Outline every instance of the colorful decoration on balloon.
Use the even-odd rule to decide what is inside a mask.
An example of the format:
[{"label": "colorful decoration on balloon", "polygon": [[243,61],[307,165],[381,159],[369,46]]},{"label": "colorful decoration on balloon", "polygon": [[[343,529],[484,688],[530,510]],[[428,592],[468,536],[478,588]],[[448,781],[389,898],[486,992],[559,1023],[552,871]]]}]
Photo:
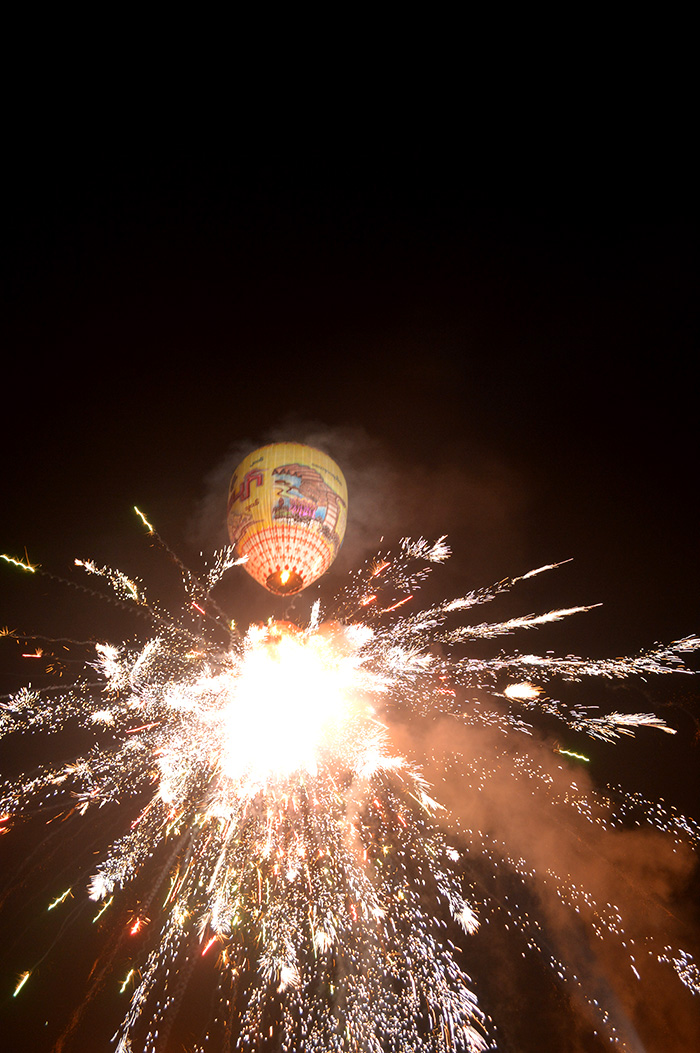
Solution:
[{"label": "colorful decoration on balloon", "polygon": [[347,486],[341,470],[332,458],[318,449],[299,443],[275,443],[256,450],[247,456],[233,473],[229,488],[227,522],[230,539],[250,575],[274,595],[290,595],[300,592],[324,574],[336,557],[343,540],[347,518]]}]

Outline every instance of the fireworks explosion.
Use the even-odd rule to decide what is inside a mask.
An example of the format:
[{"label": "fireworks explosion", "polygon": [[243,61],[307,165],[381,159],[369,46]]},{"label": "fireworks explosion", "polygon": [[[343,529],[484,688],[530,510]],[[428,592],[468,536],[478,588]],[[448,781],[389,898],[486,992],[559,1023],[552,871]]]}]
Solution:
[{"label": "fireworks explosion", "polygon": [[[182,565],[141,515],[151,535],[179,564],[185,591],[183,611],[176,617],[148,598],[141,582],[87,560],[75,560],[79,570],[110,585],[117,600],[148,614],[155,631],[145,644],[93,645],[82,676],[71,688],[23,689],[0,703],[1,735],[55,734],[72,727],[90,729],[95,745],[71,763],[50,764],[2,784],[3,828],[40,812],[58,830],[99,817],[102,850],[68,888],[56,888],[46,906],[55,918],[80,904],[72,924],[105,926],[104,954],[92,970],[84,1003],[104,987],[131,999],[113,1043],[117,1053],[164,1053],[175,1048],[182,1005],[204,971],[212,983],[193,1051],[477,1051],[498,1048],[498,1027],[478,1005],[478,976],[468,976],[470,938],[504,911],[526,948],[550,964],[608,1042],[620,1049],[642,1049],[611,995],[607,1004],[575,957],[553,951],[544,920],[490,895],[480,872],[508,873],[528,895],[547,896],[621,968],[641,977],[665,968],[693,995],[700,995],[700,971],[687,950],[623,914],[604,889],[582,887],[553,863],[544,869],[526,834],[505,844],[492,824],[457,807],[435,783],[455,765],[464,789],[488,802],[490,782],[507,765],[519,789],[589,852],[612,832],[643,823],[685,860],[698,845],[699,824],[640,795],[591,791],[561,757],[548,765],[512,743],[530,740],[537,714],[609,743],[642,727],[674,731],[654,713],[611,712],[555,699],[553,683],[689,672],[682,657],[700,647],[695,636],[627,658],[596,660],[514,652],[483,659],[467,655],[469,644],[528,630],[590,609],[579,607],[463,625],[467,613],[557,564],[419,610],[416,594],[430,570],[450,556],[446,542],[403,541],[398,552],[382,554],[359,570],[327,611],[315,603],[307,626],[272,620],[242,631],[225,616],[211,592],[236,561],[232,548],[221,550],[198,578]],[[403,757],[406,729],[441,718],[429,764],[419,766]],[[20,962],[15,996],[27,996],[37,964]],[[489,763],[460,749],[472,736],[492,743]],[[68,1044],[81,1019],[79,1008],[56,1048]],[[4,558],[29,572],[30,562]],[[89,645],[70,643],[74,654]]]}]

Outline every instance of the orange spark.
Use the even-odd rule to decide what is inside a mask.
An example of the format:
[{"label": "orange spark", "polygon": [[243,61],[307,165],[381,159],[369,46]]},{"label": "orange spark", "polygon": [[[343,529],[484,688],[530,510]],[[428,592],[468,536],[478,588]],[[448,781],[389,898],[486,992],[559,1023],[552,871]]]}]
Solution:
[{"label": "orange spark", "polygon": [[413,598],[413,595],[411,594],[393,605],[387,608],[383,609],[380,613],[385,613],[390,612],[394,610],[408,602]]},{"label": "orange spark", "polygon": [[158,725],[161,721],[157,721],[149,724],[126,730],[124,734],[133,734],[142,731],[150,729]]}]

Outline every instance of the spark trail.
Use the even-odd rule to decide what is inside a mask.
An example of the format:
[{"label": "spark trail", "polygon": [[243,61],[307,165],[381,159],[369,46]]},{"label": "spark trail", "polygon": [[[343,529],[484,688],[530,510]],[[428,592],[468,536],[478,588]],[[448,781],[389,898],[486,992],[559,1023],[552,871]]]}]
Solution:
[{"label": "spark trail", "polygon": [[[695,636],[627,658],[607,660],[513,654],[482,660],[463,654],[470,641],[508,635],[589,610],[581,607],[454,627],[449,622],[558,563],[416,611],[414,597],[429,572],[451,554],[444,540],[403,540],[398,553],[384,553],[356,573],[325,614],[316,603],[306,628],[275,621],[239,633],[210,596],[219,579],[237,562],[230,548],[218,553],[201,581],[176,559],[186,593],[179,617],[148,600],[143,584],[88,560],[75,560],[80,569],[107,582],[120,600],[148,613],[156,633],[139,645],[95,644],[84,675],[71,689],[22,689],[0,703],[0,734],[55,733],[72,725],[93,730],[95,746],[76,760],[40,768],[0,786],[0,809],[5,827],[39,811],[71,824],[102,812],[121,827],[83,883],[88,925],[113,919],[111,946],[99,975],[131,999],[113,1043],[118,1053],[164,1053],[195,972],[212,968],[215,997],[195,1050],[373,1051],[477,1051],[496,1048],[496,1030],[477,1002],[475,984],[463,969],[471,934],[502,910],[468,874],[471,858],[514,875],[524,888],[546,889],[558,907],[584,919],[595,939],[616,944],[636,976],[648,968],[666,967],[692,994],[700,994],[699,969],[686,948],[627,932],[619,909],[552,865],[541,867],[526,836],[502,840],[432,788],[449,767],[486,802],[488,784],[506,763],[521,789],[535,785],[538,807],[598,850],[600,839],[623,825],[631,810],[685,852],[696,848],[700,829],[693,820],[636,796],[579,790],[572,778],[554,780],[548,767],[510,744],[530,732],[538,711],[591,738],[609,742],[642,726],[673,732],[655,713],[608,713],[555,700],[544,689],[552,681],[689,673],[682,656],[699,649]],[[553,952],[543,922],[517,909],[508,914],[532,952],[542,955],[574,990],[613,1045],[635,1049],[615,1011],[589,992],[577,965]],[[438,716],[452,722],[460,737],[419,767],[397,748],[401,728]],[[459,754],[470,735],[498,737],[487,762]],[[49,898],[52,917],[80,896],[78,879]],[[23,969],[13,994],[31,991],[32,969]],[[42,569],[3,557],[24,570]],[[462,932],[459,949],[447,936]],[[127,943],[141,940],[139,955]]]}]

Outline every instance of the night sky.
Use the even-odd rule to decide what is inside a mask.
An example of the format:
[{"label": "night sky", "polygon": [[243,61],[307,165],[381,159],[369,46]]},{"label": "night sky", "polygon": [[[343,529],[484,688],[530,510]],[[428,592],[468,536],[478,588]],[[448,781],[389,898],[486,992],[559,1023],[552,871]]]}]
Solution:
[{"label": "night sky", "polygon": [[[407,535],[447,536],[455,555],[426,588],[426,598],[459,593],[555,560],[574,560],[509,600],[509,614],[598,602],[604,606],[528,640],[527,647],[611,657],[699,631],[697,448],[698,226],[688,195],[601,168],[576,173],[565,164],[541,177],[515,164],[475,177],[456,158],[412,148],[390,159],[339,151],[302,164],[288,152],[235,158],[152,148],[129,152],[101,145],[17,160],[6,201],[2,253],[2,551],[29,558],[59,576],[75,577],[72,559],[86,556],[143,576],[152,589],[170,589],[168,573],[149,548],[131,507],[138,504],[185,562],[197,563],[199,549],[222,543],[227,481],[238,456],[273,438],[318,439],[347,472],[351,505],[346,543],[327,588],[374,551]],[[657,708],[679,732],[675,739],[643,732],[632,746],[594,747],[593,779],[625,782],[697,812],[699,691],[681,677],[620,693],[598,688],[597,701],[612,708]],[[0,572],[0,626],[84,639],[123,632],[123,613],[5,567]],[[222,589],[223,603],[241,621],[281,613],[285,602],[268,597],[242,573]],[[508,1050],[574,1050],[584,1046],[547,1045],[534,1022],[520,1034],[512,1020]],[[23,674],[9,642],[0,658],[3,693],[18,687]],[[15,956],[3,965],[3,978],[24,966]]]}]

